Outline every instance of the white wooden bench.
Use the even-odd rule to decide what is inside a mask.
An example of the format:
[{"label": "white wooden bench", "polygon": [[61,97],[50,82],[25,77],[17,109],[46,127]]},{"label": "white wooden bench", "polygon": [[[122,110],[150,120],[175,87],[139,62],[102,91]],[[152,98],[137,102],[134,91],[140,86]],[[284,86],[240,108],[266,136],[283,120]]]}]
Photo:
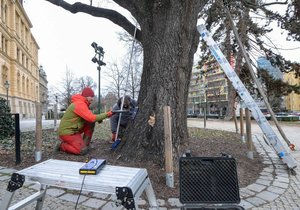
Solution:
[{"label": "white wooden bench", "polygon": [[[41,210],[45,199],[46,190],[50,186],[69,189],[78,190],[88,191],[112,195],[116,203],[123,205],[126,209],[130,210],[138,209],[137,200],[139,199],[143,192],[145,192],[150,206],[151,208],[158,209],[156,198],[146,169],[140,168],[124,167],[109,165],[104,166],[97,175],[86,175],[79,175],[79,169],[86,163],[82,162],[65,161],[61,160],[50,159],[45,161],[24,169],[13,174],[7,188],[7,192],[4,197],[0,206],[0,210],[5,210],[20,209],[37,200],[36,209]],[[21,188],[25,179],[29,182],[38,182],[41,186],[40,190],[34,194],[20,201],[14,205],[10,206],[15,190]]]}]

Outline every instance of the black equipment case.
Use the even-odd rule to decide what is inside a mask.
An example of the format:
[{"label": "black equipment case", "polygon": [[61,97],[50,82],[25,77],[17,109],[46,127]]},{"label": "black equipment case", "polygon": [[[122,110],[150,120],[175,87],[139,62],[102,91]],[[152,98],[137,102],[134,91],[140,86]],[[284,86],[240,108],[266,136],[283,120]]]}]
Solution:
[{"label": "black equipment case", "polygon": [[236,162],[234,158],[227,156],[223,156],[221,157],[181,157],[179,161],[179,170],[180,192],[180,201],[183,205],[182,210],[225,210],[243,210],[244,208],[238,205],[240,201],[237,171]]}]

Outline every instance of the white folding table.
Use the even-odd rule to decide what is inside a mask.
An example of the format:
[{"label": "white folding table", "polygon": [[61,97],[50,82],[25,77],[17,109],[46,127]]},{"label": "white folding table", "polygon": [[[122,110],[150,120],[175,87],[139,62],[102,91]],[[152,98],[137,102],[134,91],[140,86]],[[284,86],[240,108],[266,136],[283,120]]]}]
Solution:
[{"label": "white folding table", "polygon": [[[46,190],[50,186],[69,189],[78,190],[82,189],[84,191],[96,192],[104,194],[114,195],[115,202],[121,204],[128,210],[137,210],[138,208],[137,201],[143,192],[145,192],[149,203],[150,207],[158,209],[156,198],[146,169],[142,168],[125,167],[109,165],[104,166],[97,175],[86,175],[79,175],[79,169],[86,163],[82,162],[67,161],[61,160],[50,159],[45,161],[24,169],[13,174],[7,188],[7,192],[4,197],[0,206],[0,210],[5,210],[20,209],[34,201],[37,201],[36,208],[38,210],[42,209],[43,203],[45,199]],[[21,188],[25,180],[31,182],[38,182],[41,186],[40,190],[34,194],[20,201],[14,205],[10,206],[15,190]]]}]

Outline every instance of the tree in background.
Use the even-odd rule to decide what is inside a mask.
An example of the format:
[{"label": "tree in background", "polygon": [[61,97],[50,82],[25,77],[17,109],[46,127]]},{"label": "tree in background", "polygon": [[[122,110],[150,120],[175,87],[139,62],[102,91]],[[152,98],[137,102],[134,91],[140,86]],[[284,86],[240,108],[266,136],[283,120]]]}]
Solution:
[{"label": "tree in background", "polygon": [[114,93],[110,92],[108,92],[104,98],[105,104],[105,111],[111,110],[113,106],[117,101],[118,99]]},{"label": "tree in background", "polygon": [[[252,93],[256,93],[255,87],[248,68],[243,60],[243,56],[234,36],[230,24],[228,17],[225,11],[224,6],[228,7],[239,33],[240,38],[248,53],[248,56],[252,59],[252,63],[256,63],[255,59],[259,56],[263,56],[270,60],[272,64],[278,66],[282,72],[295,71],[296,76],[300,74],[299,65],[298,63],[289,61],[272,51],[278,50],[275,44],[271,42],[271,38],[267,35],[273,30],[271,25],[273,21],[278,21],[279,26],[281,24],[282,28],[293,31],[287,36],[296,39],[299,32],[292,30],[295,28],[299,28],[299,15],[297,18],[296,16],[298,9],[292,6],[298,4],[294,1],[287,1],[283,2],[277,1],[266,3],[263,1],[244,1],[225,1],[225,6],[222,1],[210,1],[213,3],[207,6],[200,14],[206,21],[208,29],[214,32],[212,35],[221,47],[229,62],[234,57],[235,65],[235,70],[248,89]],[[237,95],[230,81],[228,83],[228,103],[227,116],[233,116],[233,109]],[[282,16],[271,10],[272,6],[279,5],[283,8],[288,4],[286,14]],[[202,47],[203,53],[204,56],[200,59],[199,64],[202,65],[210,54],[205,47]],[[286,28],[282,26],[286,24]],[[294,14],[292,19],[291,14]]]},{"label": "tree in background", "polygon": [[[119,33],[119,40],[125,42],[125,46],[127,49],[127,53],[125,58],[123,61],[123,65],[127,71],[125,83],[127,82],[127,84],[125,84],[124,93],[126,90],[126,95],[131,95],[132,98],[137,99],[139,94],[143,64],[143,49],[141,43],[133,38],[129,33],[123,32],[124,33]],[[137,27],[137,23],[135,22],[136,27]]]},{"label": "tree in background", "polygon": [[[54,107],[54,104],[58,103],[60,108],[61,109],[57,111],[64,111],[70,104],[72,95],[77,94],[81,92],[83,88],[87,87],[91,87],[94,91],[97,87],[97,85],[94,81],[92,77],[88,76],[84,76],[77,78],[75,74],[71,70],[67,68],[64,73],[64,75],[61,80],[60,82],[60,86],[59,87],[55,86],[50,86],[49,89],[49,97],[50,105],[51,103]],[[96,111],[98,106],[98,102],[97,97],[99,96],[96,96],[94,101],[93,102],[90,106],[90,107],[92,111]],[[49,111],[51,114],[51,109]],[[53,113],[55,111],[53,110],[52,110]]]},{"label": "tree in background", "polygon": [[121,67],[116,63],[109,63],[107,67],[104,72],[106,77],[107,77],[109,82],[107,86],[106,87],[108,93],[112,93],[118,98],[122,97],[125,93],[125,95],[129,95],[133,98],[137,99],[140,87],[142,65],[138,57],[133,56],[131,63],[131,67],[129,67],[129,57],[128,59],[124,59],[122,67]]},{"label": "tree in background", "polygon": [[126,95],[130,95],[132,98],[137,99],[140,90],[141,76],[143,66],[142,61],[142,56],[141,54],[137,54],[139,53],[137,47],[133,47],[132,52],[132,56],[131,58],[129,53],[128,55],[127,53],[128,57],[126,64],[124,61],[124,67],[130,72],[127,72],[126,78],[125,80],[127,83],[124,88],[124,92],[126,92]]},{"label": "tree in background", "polygon": [[109,64],[105,71],[106,76],[110,79],[111,83],[107,86],[108,92],[114,92],[119,99],[123,94],[132,96],[132,98],[137,99],[140,88],[141,74],[143,66],[142,62],[143,56],[141,43],[136,41],[130,34],[125,32],[121,33],[118,33],[119,40],[125,42],[125,46],[127,50],[126,55],[122,62],[121,68],[117,62]]},{"label": "tree in background", "polygon": [[108,84],[106,88],[107,88],[108,92],[115,94],[116,98],[120,98],[122,94],[122,90],[124,90],[125,85],[126,81],[127,69],[121,67],[116,63],[108,63],[107,67],[104,71],[105,76],[108,78],[110,82]]},{"label": "tree in background", "polygon": [[77,89],[75,85],[76,79],[74,73],[69,69],[67,67],[64,73],[64,77],[61,79],[60,84],[61,88],[59,89],[61,90],[59,98],[60,104],[66,109],[71,103],[71,98],[76,92],[77,94]]},{"label": "tree in background", "polygon": [[300,1],[298,0],[291,0],[286,2],[288,2],[288,4],[286,10],[285,15],[280,15],[271,11],[268,12],[268,16],[269,14],[270,18],[273,18],[278,21],[278,26],[279,24],[281,28],[286,30],[290,33],[288,33],[288,38],[295,40],[300,41]]},{"label": "tree in background", "polygon": [[11,111],[9,106],[7,106],[7,101],[4,99],[0,97],[0,138],[1,140],[11,136],[14,134],[14,121],[12,118]]},{"label": "tree in background", "polygon": [[[75,78],[74,84],[74,88],[76,93],[80,93],[85,87],[89,87],[93,89],[96,94],[96,91],[97,85],[93,78],[89,76],[81,76],[83,77]],[[98,108],[98,95],[96,95],[94,101],[91,103],[90,108],[95,114]],[[100,99],[101,103],[101,111],[103,106],[103,101],[101,100]],[[101,95],[100,97],[102,97]]]},{"label": "tree in background", "polygon": [[260,79],[265,89],[268,100],[274,112],[278,112],[281,111],[282,97],[287,95],[293,92],[300,94],[300,86],[298,85],[291,85],[279,79],[275,79],[269,74],[267,70],[263,69],[259,69],[258,72],[258,76]]},{"label": "tree in background", "polygon": [[80,77],[76,79],[75,80],[75,87],[76,85],[75,90],[76,88],[77,92],[79,92],[85,88],[85,87],[89,87],[93,89],[94,91],[97,87],[97,84],[96,84],[91,76],[83,76],[81,77]]}]

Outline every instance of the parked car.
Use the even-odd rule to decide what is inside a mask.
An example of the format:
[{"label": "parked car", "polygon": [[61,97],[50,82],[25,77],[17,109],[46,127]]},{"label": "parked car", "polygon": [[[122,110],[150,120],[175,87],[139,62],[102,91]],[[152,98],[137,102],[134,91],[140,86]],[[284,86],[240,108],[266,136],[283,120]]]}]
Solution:
[{"label": "parked car", "polygon": [[267,120],[270,120],[271,118],[271,114],[268,112],[264,112],[266,113],[263,113]]},{"label": "parked car", "polygon": [[297,121],[299,120],[299,116],[292,114],[290,114],[286,112],[279,112],[275,114],[275,115],[277,119],[277,120],[284,121]]},{"label": "parked car", "polygon": [[189,118],[196,118],[197,116],[197,114],[195,113],[188,113],[187,116]]},{"label": "parked car", "polygon": [[279,117],[288,116],[288,113],[286,112],[279,112],[274,114],[276,115],[274,116]]}]

